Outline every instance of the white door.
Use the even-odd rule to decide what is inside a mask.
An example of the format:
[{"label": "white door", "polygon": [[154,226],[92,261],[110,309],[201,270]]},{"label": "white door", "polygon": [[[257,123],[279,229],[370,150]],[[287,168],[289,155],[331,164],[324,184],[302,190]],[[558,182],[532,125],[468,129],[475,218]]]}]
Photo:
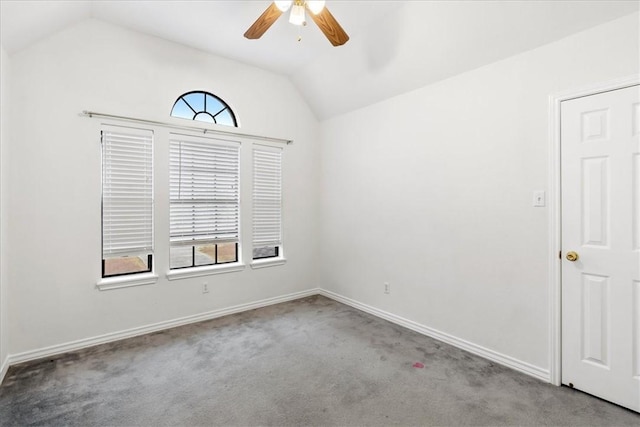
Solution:
[{"label": "white door", "polygon": [[561,102],[562,233],[562,383],[640,412],[640,114],[639,85]]}]

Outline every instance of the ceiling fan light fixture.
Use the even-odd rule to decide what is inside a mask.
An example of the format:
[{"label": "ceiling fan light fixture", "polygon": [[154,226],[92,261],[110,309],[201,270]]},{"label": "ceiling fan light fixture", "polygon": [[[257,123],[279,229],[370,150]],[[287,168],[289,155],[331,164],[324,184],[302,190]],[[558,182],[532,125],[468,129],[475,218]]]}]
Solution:
[{"label": "ceiling fan light fixture", "polygon": [[310,11],[315,15],[316,15],[322,11],[324,7],[326,2],[323,0],[314,0],[316,1],[309,0],[311,1],[306,1],[306,4]]},{"label": "ceiling fan light fixture", "polygon": [[274,1],[275,4],[278,9],[282,12],[286,12],[291,6],[293,2],[294,1]]},{"label": "ceiling fan light fixture", "polygon": [[247,30],[244,34],[244,37],[252,40],[260,38],[284,12],[290,9],[289,22],[294,25],[303,26],[307,25],[306,18],[305,9],[309,10],[308,15],[321,31],[333,46],[343,46],[349,39],[348,35],[327,8],[324,1],[292,0],[294,1],[273,1],[258,18]]},{"label": "ceiling fan light fixture", "polygon": [[291,10],[289,21],[292,24],[300,26],[304,24],[305,20],[305,9],[303,5],[298,4],[294,4]]}]

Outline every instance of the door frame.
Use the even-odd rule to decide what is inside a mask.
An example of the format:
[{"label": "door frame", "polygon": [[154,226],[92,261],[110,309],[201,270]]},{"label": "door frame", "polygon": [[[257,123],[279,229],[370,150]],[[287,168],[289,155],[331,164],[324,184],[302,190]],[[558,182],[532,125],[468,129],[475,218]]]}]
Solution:
[{"label": "door frame", "polygon": [[562,225],[561,198],[562,194],[561,169],[561,102],[569,100],[625,88],[640,84],[640,74],[638,74],[591,85],[573,90],[549,95],[549,139],[550,143],[549,152],[549,270],[549,381],[556,386],[561,386],[562,348],[562,338],[561,334],[562,326],[562,280],[562,263],[560,255],[562,239]]}]

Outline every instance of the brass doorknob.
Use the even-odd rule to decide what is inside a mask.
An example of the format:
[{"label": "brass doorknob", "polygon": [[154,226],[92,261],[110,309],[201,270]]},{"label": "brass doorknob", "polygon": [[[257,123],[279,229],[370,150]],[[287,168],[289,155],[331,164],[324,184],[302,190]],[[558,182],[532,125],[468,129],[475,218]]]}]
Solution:
[{"label": "brass doorknob", "polygon": [[574,262],[579,259],[579,254],[573,251],[569,251],[566,255],[566,259],[569,261]]}]

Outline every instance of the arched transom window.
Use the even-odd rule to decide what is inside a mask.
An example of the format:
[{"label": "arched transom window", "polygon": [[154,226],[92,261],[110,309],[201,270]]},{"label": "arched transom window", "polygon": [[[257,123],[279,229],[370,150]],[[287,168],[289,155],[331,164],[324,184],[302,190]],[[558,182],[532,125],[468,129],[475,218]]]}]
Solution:
[{"label": "arched transom window", "polygon": [[220,98],[210,93],[202,91],[192,91],[184,94],[178,98],[174,104],[170,116],[186,119],[218,124],[228,126],[237,127],[237,123],[235,115],[229,106]]}]

